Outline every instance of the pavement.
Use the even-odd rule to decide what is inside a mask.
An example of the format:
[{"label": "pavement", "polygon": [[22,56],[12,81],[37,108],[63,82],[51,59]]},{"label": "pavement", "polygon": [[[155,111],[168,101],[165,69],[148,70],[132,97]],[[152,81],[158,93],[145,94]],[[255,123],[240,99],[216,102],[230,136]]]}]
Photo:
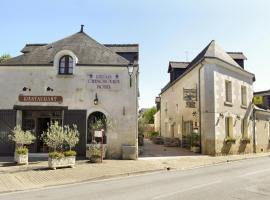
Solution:
[{"label": "pavement", "polygon": [[[75,168],[62,168],[55,170],[48,169],[47,165],[47,161],[40,161],[32,160],[28,166],[17,166],[10,162],[11,158],[6,158],[6,160],[0,159],[0,179],[0,193],[41,188],[58,185],[68,184],[108,178],[112,177],[127,176],[151,172],[174,170],[183,170],[215,165],[239,160],[264,157],[269,157],[270,153],[250,154],[213,157],[199,154],[192,155],[180,154],[182,155],[168,154],[171,148],[167,148],[164,155],[158,153],[156,157],[150,157],[148,152],[148,156],[142,157],[137,160],[105,160],[100,164],[96,164],[90,163],[86,160],[78,160]],[[159,145],[161,149],[164,147]],[[176,150],[172,150],[173,153]]]},{"label": "pavement", "polygon": [[199,200],[205,199],[210,200],[233,200],[237,199],[244,200],[270,200],[270,157],[260,157],[260,158],[244,160],[207,167],[203,167],[189,170],[177,170],[163,171],[126,177],[122,177],[65,185],[18,192],[0,194],[0,200],[22,200],[26,199],[31,200],[37,199],[50,200],[61,200],[65,199],[74,200],[80,199],[81,200],[91,199],[96,200],[120,200],[124,199],[135,200],[182,200],[180,199]]}]

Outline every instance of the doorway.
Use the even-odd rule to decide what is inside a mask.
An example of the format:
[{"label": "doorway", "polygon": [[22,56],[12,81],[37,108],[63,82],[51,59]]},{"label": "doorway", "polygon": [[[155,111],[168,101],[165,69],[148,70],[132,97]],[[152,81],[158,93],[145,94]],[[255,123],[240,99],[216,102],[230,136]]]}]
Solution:
[{"label": "doorway", "polygon": [[101,123],[101,126],[104,131],[105,134],[103,136],[103,144],[105,144],[107,143],[106,139],[106,129],[107,129],[106,125],[107,119],[105,114],[97,111],[90,114],[87,121],[88,126],[87,141],[88,144],[92,143],[94,140],[99,143],[101,142],[101,138],[95,138],[94,136],[95,128],[94,128],[97,123]]},{"label": "doorway", "polygon": [[48,152],[48,148],[47,145],[45,145],[41,137],[43,133],[43,132],[47,131],[48,128],[50,124],[51,119],[49,118],[38,118],[37,121],[37,127],[36,136],[37,140],[36,141],[37,145],[36,146],[36,152],[39,153],[46,153]]}]

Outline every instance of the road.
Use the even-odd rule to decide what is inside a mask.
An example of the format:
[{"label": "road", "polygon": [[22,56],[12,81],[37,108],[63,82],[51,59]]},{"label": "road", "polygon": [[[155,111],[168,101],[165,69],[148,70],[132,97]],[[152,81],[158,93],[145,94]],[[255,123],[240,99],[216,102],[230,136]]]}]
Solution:
[{"label": "road", "polygon": [[263,157],[250,160],[238,161],[214,166],[182,171],[167,171],[154,173],[96,181],[52,187],[28,191],[0,194],[0,200],[32,200],[36,199],[43,200],[93,200],[98,199],[107,200],[160,200],[164,199],[169,200],[214,200],[243,199],[270,200],[270,157]]}]

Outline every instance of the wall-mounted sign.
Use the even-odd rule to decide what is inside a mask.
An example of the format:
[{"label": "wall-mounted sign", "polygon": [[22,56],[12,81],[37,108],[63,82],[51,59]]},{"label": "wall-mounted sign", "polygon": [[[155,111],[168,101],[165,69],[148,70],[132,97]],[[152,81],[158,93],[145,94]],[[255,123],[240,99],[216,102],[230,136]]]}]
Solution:
[{"label": "wall-mounted sign", "polygon": [[19,95],[19,97],[18,98],[20,102],[55,102],[62,103],[63,101],[63,97],[61,96],[29,96]]},{"label": "wall-mounted sign", "polygon": [[103,137],[103,132],[101,131],[94,131],[94,136],[97,137]]},{"label": "wall-mounted sign", "polygon": [[253,99],[253,103],[256,105],[262,105],[263,103],[263,96],[254,96]]},{"label": "wall-mounted sign", "polygon": [[197,90],[195,89],[185,89],[184,87],[183,92],[183,97],[184,101],[197,101]]},{"label": "wall-mounted sign", "polygon": [[190,101],[187,101],[186,103],[186,107],[191,108],[195,108],[196,106],[195,102],[193,101],[194,102]]},{"label": "wall-mounted sign", "polygon": [[120,78],[119,74],[114,73],[110,74],[92,73],[87,75],[88,77],[88,82],[93,89],[101,89],[112,90],[116,90],[120,89]]}]

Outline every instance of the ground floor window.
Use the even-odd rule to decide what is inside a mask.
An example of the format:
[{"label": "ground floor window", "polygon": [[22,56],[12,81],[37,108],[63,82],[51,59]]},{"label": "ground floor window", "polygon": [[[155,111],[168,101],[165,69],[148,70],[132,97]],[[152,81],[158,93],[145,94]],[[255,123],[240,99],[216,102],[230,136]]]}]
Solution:
[{"label": "ground floor window", "polygon": [[248,127],[247,120],[246,119],[242,119],[241,122],[241,129],[242,137],[245,138],[248,136]]},{"label": "ground floor window", "polygon": [[233,137],[233,121],[232,117],[226,117],[225,120],[225,136],[228,137]]}]

